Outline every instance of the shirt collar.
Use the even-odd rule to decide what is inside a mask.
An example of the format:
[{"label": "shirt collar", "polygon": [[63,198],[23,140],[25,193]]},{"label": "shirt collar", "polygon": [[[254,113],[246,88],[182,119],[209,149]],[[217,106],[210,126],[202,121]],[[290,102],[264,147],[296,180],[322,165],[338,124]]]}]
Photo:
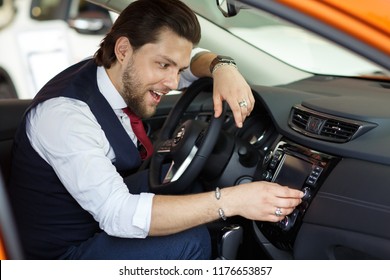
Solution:
[{"label": "shirt collar", "polygon": [[119,109],[121,109],[127,107],[126,103],[125,102],[120,94],[114,86],[109,77],[103,66],[98,66],[97,69],[97,82],[99,90],[114,110]]}]

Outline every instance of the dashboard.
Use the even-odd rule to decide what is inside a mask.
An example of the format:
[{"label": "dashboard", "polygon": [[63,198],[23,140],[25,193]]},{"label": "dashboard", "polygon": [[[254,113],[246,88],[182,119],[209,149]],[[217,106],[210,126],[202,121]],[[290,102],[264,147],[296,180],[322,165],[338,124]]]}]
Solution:
[{"label": "dashboard", "polygon": [[387,106],[390,102],[390,91],[387,84],[380,81],[327,77],[320,76],[277,87],[252,86],[256,100],[256,107],[241,130],[233,129],[231,120],[223,138],[229,138],[228,133],[234,133],[234,140],[228,141],[221,140],[210,159],[211,168],[203,174],[203,179],[211,186],[226,186],[258,180],[267,180],[303,190],[305,194],[302,204],[297,207],[294,212],[279,223],[253,221],[252,227],[258,243],[272,259],[390,259],[390,185],[390,111]]},{"label": "dashboard", "polygon": [[272,124],[277,132],[272,145],[266,147],[267,151],[264,155],[261,179],[275,182],[303,190],[305,194],[302,204],[290,215],[280,223],[253,222],[254,231],[258,241],[272,258],[319,259],[390,259],[390,224],[385,221],[390,221],[390,111],[387,106],[390,102],[390,90],[385,82],[319,76],[276,88],[254,87],[262,106],[272,120]]}]

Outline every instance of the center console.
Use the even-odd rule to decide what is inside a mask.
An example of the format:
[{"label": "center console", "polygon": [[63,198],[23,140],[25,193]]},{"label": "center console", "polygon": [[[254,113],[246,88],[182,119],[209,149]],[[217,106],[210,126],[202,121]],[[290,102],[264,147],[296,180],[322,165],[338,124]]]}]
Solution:
[{"label": "center console", "polygon": [[340,159],[302,146],[289,141],[279,141],[275,148],[265,156],[262,169],[261,180],[265,180],[301,190],[304,192],[303,202],[289,215],[285,217],[282,221],[277,223],[263,222],[256,222],[255,224],[264,236],[276,247],[283,250],[291,250],[294,244],[297,232],[302,222],[303,217],[319,188],[331,170]]}]

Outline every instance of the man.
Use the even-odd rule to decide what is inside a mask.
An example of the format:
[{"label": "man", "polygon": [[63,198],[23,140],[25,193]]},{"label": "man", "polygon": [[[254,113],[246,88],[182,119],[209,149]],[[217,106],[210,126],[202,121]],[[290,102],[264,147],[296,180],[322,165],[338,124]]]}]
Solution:
[{"label": "man", "polygon": [[[153,115],[162,96],[178,86],[180,73],[189,66],[191,51],[200,40],[200,27],[195,15],[188,7],[178,0],[139,0],[128,6],[121,14],[103,41],[93,60],[83,61],[67,69],[51,80],[37,95],[28,111],[15,140],[15,146],[11,179],[11,192],[16,216],[27,258],[43,259],[206,259],[210,257],[210,238],[204,224],[217,219],[237,215],[256,220],[280,221],[301,202],[302,192],[266,182],[258,182],[210,192],[180,196],[166,196],[149,193],[147,185],[126,179],[127,187],[121,175],[138,167],[142,161],[136,147],[137,141],[128,116],[122,109],[127,108],[139,117],[145,118]],[[220,113],[220,101],[225,98],[234,109],[237,125],[240,126],[253,107],[253,97],[244,89],[228,96],[222,91],[214,96],[216,115]],[[211,69],[217,86],[228,77],[242,78],[235,67],[227,63]],[[191,69],[195,73],[207,72],[214,54],[206,53],[194,59]],[[237,102],[246,99],[247,106],[238,107]],[[280,209],[283,214],[275,215],[275,209]]]}]

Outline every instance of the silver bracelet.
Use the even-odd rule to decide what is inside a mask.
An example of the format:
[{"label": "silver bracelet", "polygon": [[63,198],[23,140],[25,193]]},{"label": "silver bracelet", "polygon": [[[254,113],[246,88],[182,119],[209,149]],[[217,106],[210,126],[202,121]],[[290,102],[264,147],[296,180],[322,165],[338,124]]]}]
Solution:
[{"label": "silver bracelet", "polygon": [[219,208],[218,211],[218,213],[221,219],[225,221],[227,220],[227,217],[226,217],[224,212],[222,208]]},{"label": "silver bracelet", "polygon": [[[218,211],[218,213],[221,219],[225,221],[227,218],[222,208],[219,208]],[[218,186],[215,190],[215,196],[218,201],[221,197],[221,191],[219,187]]]},{"label": "silver bracelet", "polygon": [[238,69],[237,65],[235,63],[231,62],[221,62],[217,64],[216,64],[213,69],[212,71],[212,75],[214,74],[216,70],[223,66],[229,65],[227,66],[232,66],[237,69]]},{"label": "silver bracelet", "polygon": [[218,201],[221,197],[221,192],[219,187],[216,187],[215,192],[215,196]]}]

